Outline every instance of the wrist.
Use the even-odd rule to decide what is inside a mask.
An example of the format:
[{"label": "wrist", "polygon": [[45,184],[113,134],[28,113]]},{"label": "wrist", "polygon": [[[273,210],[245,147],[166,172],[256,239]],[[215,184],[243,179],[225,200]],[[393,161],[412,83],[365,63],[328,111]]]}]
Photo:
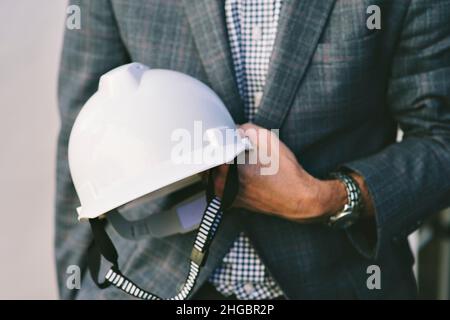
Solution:
[{"label": "wrist", "polygon": [[330,180],[319,180],[319,191],[317,197],[317,201],[320,207],[319,214],[322,217],[327,217],[335,214],[341,210],[345,205],[348,202],[347,193],[345,186],[339,179],[334,179]]}]

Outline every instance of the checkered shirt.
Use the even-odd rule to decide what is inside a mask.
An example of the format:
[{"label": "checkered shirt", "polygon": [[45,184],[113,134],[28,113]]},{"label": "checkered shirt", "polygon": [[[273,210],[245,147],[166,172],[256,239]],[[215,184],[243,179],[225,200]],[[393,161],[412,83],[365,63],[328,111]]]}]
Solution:
[{"label": "checkered shirt", "polygon": [[[282,1],[278,0],[225,0],[225,11],[230,45],[239,92],[244,101],[247,120],[252,121],[256,113],[261,100],[275,38]],[[251,244],[248,238],[244,233],[240,233],[227,254],[224,258],[222,264],[215,270],[210,278],[210,282],[215,285],[216,289],[225,296],[234,295],[239,299],[273,299],[284,294],[269,274]]]}]

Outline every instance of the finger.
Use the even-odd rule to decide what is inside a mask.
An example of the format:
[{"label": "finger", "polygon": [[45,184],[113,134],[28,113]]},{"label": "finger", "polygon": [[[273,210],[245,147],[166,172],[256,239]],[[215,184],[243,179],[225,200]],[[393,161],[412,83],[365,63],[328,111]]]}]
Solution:
[{"label": "finger", "polygon": [[263,127],[260,127],[252,123],[248,122],[238,126],[238,128],[240,128],[244,130],[253,128],[254,129],[259,129]]},{"label": "finger", "polygon": [[229,164],[224,164],[214,168],[214,174],[219,177],[225,177],[227,175],[229,168]]},{"label": "finger", "polygon": [[258,144],[258,133],[261,128],[256,126],[252,124],[244,124],[239,127],[239,131],[241,135],[242,136],[246,137],[249,139],[253,146],[257,146]]},{"label": "finger", "polygon": [[222,197],[227,174],[229,167],[229,165],[225,164],[220,166],[219,166],[212,169],[212,177],[214,180],[214,191],[216,196]]}]

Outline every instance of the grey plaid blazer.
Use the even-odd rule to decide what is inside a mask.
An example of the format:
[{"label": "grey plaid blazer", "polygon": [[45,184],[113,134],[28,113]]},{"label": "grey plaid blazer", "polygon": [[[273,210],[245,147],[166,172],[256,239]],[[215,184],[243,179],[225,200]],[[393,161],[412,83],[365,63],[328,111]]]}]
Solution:
[{"label": "grey plaid blazer", "polygon": [[[375,245],[368,242],[362,226],[356,225],[346,232],[333,230],[323,225],[304,225],[269,216],[237,210],[226,214],[199,282],[203,283],[218,264],[239,231],[245,230],[271,274],[289,298],[414,298],[416,289],[411,267],[413,260],[406,238],[427,216],[450,203],[450,0],[300,0],[285,2],[281,13],[279,28],[264,94],[255,123],[268,128],[279,128],[281,138],[293,151],[306,170],[319,177],[340,166],[345,166],[361,174],[365,179],[375,204],[377,237]],[[85,271],[87,246],[92,242],[88,224],[77,222],[75,209],[79,204],[70,177],[67,160],[68,137],[74,120],[84,102],[96,89],[100,75],[117,66],[132,61],[139,61],[152,67],[178,70],[204,81],[220,95],[237,123],[243,123],[244,108],[236,86],[224,19],[223,0],[147,0],[135,1],[115,0],[71,1],[81,7],[81,30],[66,30],[59,79],[59,102],[61,125],[58,146],[56,217],[56,259],[61,298],[119,299],[128,297],[113,288],[101,291],[95,287],[88,274],[84,271],[80,290],[67,290],[66,285],[66,267],[77,264]],[[184,280],[188,266],[187,261],[193,238],[192,234],[135,242],[124,240],[112,232],[112,237],[120,252],[122,270],[143,287],[164,297],[172,295]],[[381,8],[382,30],[370,30],[366,27],[367,7],[375,3]],[[381,271],[381,290],[367,289],[367,266],[377,264]],[[402,143],[394,143],[398,125],[406,133]]]}]

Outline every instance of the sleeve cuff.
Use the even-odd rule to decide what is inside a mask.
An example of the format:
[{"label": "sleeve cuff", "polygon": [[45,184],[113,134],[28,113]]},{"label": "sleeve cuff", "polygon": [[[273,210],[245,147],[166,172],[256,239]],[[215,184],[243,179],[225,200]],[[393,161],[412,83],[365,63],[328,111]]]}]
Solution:
[{"label": "sleeve cuff", "polygon": [[399,207],[399,199],[404,199],[401,193],[402,188],[398,185],[401,180],[395,172],[391,172],[392,168],[385,162],[378,158],[376,162],[364,160],[359,160],[345,164],[341,167],[354,172],[363,177],[374,205],[374,221],[370,227],[374,229],[370,230],[375,233],[375,241],[370,240],[368,234],[368,229],[366,223],[360,221],[345,230],[348,238],[356,250],[366,259],[375,260],[379,257],[384,247],[389,245],[395,239],[394,235],[400,231],[401,227],[396,219],[389,219],[389,217],[394,217],[402,208]]}]

